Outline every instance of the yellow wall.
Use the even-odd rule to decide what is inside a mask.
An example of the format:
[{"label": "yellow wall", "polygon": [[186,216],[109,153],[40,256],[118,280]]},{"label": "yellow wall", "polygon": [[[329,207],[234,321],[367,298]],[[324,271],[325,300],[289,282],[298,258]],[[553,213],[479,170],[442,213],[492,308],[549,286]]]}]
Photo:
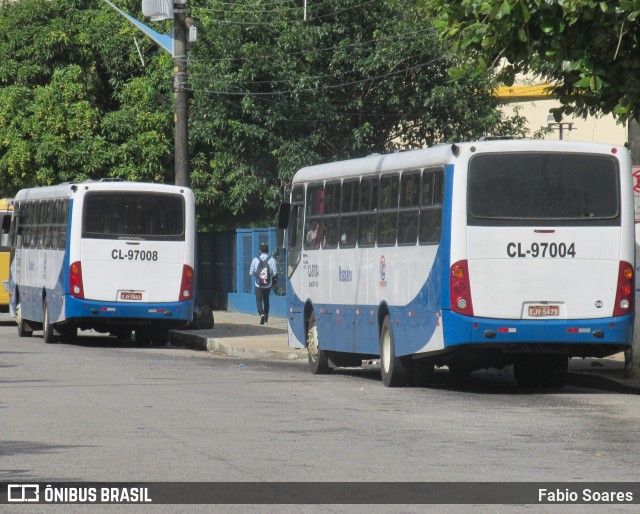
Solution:
[{"label": "yellow wall", "polygon": [[[561,103],[545,92],[546,85],[539,83],[520,84],[516,83],[513,87],[503,86],[496,90],[496,94],[504,103],[501,109],[507,114],[512,114],[514,105],[520,107],[519,113],[528,120],[527,127],[531,136],[542,128],[548,126],[550,109],[560,107]],[[563,140],[596,142],[623,145],[628,141],[626,124],[618,125],[612,115],[596,117],[591,115],[585,119],[566,115],[562,119],[563,124],[572,123],[572,131],[565,126],[563,130]],[[559,127],[555,126],[553,132],[545,135],[543,139],[554,140],[559,139]]]}]

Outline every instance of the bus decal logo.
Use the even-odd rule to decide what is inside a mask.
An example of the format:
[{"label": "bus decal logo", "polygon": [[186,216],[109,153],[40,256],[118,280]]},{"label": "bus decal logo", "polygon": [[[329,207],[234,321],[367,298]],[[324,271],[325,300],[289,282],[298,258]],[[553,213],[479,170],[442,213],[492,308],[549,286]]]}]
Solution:
[{"label": "bus decal logo", "polygon": [[352,272],[349,268],[345,269],[342,269],[340,265],[339,268],[339,282],[351,282],[352,280]]},{"label": "bus decal logo", "polygon": [[595,307],[599,309],[603,307],[603,302],[599,300],[595,302]]},{"label": "bus decal logo", "polygon": [[380,287],[386,287],[387,283],[385,279],[386,279],[386,263],[384,255],[381,255],[380,260],[379,268],[380,276],[380,281],[379,283]]}]

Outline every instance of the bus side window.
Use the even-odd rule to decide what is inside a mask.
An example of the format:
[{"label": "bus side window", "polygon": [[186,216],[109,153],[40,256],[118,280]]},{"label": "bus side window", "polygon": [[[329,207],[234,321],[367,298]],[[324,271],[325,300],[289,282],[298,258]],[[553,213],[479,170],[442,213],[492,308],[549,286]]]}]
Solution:
[{"label": "bus side window", "polygon": [[419,216],[420,194],[420,171],[411,171],[402,173],[400,188],[400,200],[398,220],[398,245],[415,245],[417,241]]},{"label": "bus side window", "polygon": [[324,207],[323,212],[323,233],[322,248],[337,248],[339,240],[339,222],[341,191],[341,182],[327,183],[325,186],[323,203]]},{"label": "bus side window", "polygon": [[287,229],[288,245],[288,256],[287,260],[288,268],[287,273],[290,278],[294,271],[299,264],[303,242],[304,232],[304,186],[299,185],[293,188],[291,197],[292,203],[290,207],[289,221]]},{"label": "bus side window", "polygon": [[43,225],[44,233],[44,243],[43,241],[44,248],[49,249],[53,246],[51,245],[52,239],[52,235],[55,228],[55,204],[54,200],[49,200],[43,205],[44,215]]},{"label": "bus side window", "polygon": [[435,244],[439,243],[441,234],[442,212],[442,206],[444,186],[444,175],[442,170],[425,170],[423,174],[421,193],[420,226],[419,227],[419,242],[422,244]]},{"label": "bus side window", "polygon": [[358,230],[358,191],[359,181],[354,179],[344,181],[342,187],[340,229],[340,247],[351,248],[356,245]]},{"label": "bus side window", "polygon": [[320,185],[312,185],[307,187],[305,218],[305,236],[304,249],[319,249],[322,236],[322,222],[323,198],[323,187],[321,183]]},{"label": "bus side window", "polygon": [[33,209],[33,202],[25,202],[24,213],[24,218],[23,216],[24,224],[24,236],[22,241],[23,245],[22,248],[30,248],[31,244],[32,227],[31,225]]},{"label": "bus side window", "polygon": [[58,249],[65,249],[67,240],[68,211],[69,200],[62,200],[61,211],[61,223],[59,226]]},{"label": "bus side window", "polygon": [[378,193],[378,177],[371,177],[369,178],[363,178],[360,183],[360,197],[359,208],[358,231],[358,247],[371,247],[375,245],[376,239],[376,226]]},{"label": "bus side window", "polygon": [[377,242],[378,246],[392,246],[396,244],[398,209],[399,175],[383,175],[380,179],[380,190],[378,220],[378,231]]}]

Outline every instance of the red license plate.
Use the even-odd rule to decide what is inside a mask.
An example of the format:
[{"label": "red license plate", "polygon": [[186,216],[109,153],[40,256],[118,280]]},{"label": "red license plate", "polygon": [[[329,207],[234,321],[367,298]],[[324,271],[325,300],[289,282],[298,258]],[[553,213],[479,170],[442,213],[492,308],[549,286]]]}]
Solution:
[{"label": "red license plate", "polygon": [[528,313],[530,317],[546,317],[559,316],[559,306],[551,305],[534,305],[528,307]]},{"label": "red license plate", "polygon": [[120,300],[138,301],[142,300],[142,293],[138,292],[121,292],[120,295]]}]

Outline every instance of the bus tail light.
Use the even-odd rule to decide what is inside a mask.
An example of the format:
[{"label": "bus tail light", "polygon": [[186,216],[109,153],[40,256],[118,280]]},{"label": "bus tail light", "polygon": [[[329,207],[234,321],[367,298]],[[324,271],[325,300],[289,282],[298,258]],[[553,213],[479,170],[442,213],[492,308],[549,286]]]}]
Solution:
[{"label": "bus tail light", "polygon": [[183,301],[190,300],[193,296],[193,287],[194,273],[193,268],[184,264],[179,297],[179,301]]},{"label": "bus tail light", "polygon": [[84,298],[81,262],[77,261],[70,265],[69,274],[69,278],[70,294],[77,298]]},{"label": "bus tail light", "polygon": [[451,266],[450,281],[450,300],[451,310],[458,313],[470,316],[474,314],[473,309],[467,260],[463,260],[455,263]]},{"label": "bus tail light", "polygon": [[620,316],[634,312],[634,268],[630,263],[623,261],[620,262],[616,296],[615,303],[613,312],[613,316]]}]

